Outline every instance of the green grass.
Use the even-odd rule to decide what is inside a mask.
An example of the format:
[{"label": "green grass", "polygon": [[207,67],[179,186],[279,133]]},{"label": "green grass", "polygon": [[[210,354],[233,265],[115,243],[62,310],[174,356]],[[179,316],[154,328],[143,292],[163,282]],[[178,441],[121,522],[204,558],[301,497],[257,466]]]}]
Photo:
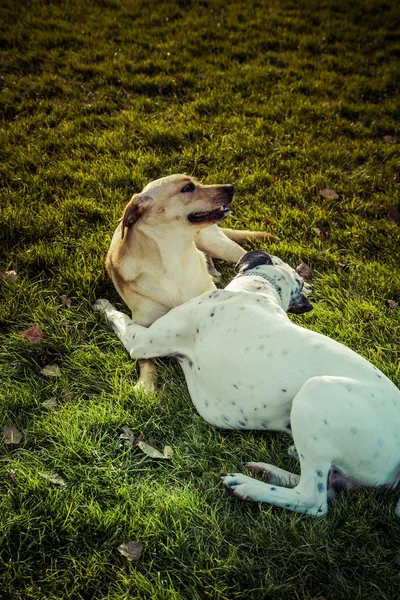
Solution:
[{"label": "green grass", "polygon": [[[349,3],[345,0],[205,0],[201,1],[73,0],[62,2],[5,0],[0,17],[1,191],[0,270],[16,269],[20,278],[13,284],[0,283],[1,426],[12,424],[24,433],[20,445],[0,445],[0,598],[9,600],[258,599],[398,599],[400,524],[392,514],[399,492],[379,490],[344,495],[333,504],[326,519],[314,520],[266,506],[242,504],[224,492],[219,482],[220,471],[242,470],[242,460],[265,460],[295,471],[299,467],[285,452],[289,442],[283,435],[220,431],[209,426],[194,411],[178,366],[169,361],[160,362],[161,393],[155,399],[135,394],[136,366],[90,306],[97,297],[106,297],[123,308],[104,270],[104,259],[115,224],[131,194],[153,178],[185,171],[208,183],[227,182],[236,184],[235,208],[229,226],[262,229],[264,216],[271,218],[267,228],[281,239],[269,249],[294,265],[304,260],[312,266],[314,311],[297,321],[343,342],[373,362],[399,386],[400,311],[388,308],[386,299],[400,300],[400,229],[388,216],[388,207],[399,206],[400,138],[400,10],[394,0]],[[166,443],[174,448],[173,460],[156,462],[145,457],[138,449],[121,446],[119,437],[125,425],[161,450]],[[117,552],[118,545],[132,539],[144,544],[141,560],[131,564]],[[45,338],[33,346],[18,333],[38,323]],[[59,364],[62,377],[47,379],[39,371],[48,364]],[[322,198],[318,190],[334,187],[341,199]],[[60,486],[41,476],[58,473],[68,485]],[[220,264],[225,284],[233,276],[233,266]],[[64,293],[73,300],[70,309],[63,308],[59,299]],[[58,405],[47,409],[41,403],[55,396]]]}]

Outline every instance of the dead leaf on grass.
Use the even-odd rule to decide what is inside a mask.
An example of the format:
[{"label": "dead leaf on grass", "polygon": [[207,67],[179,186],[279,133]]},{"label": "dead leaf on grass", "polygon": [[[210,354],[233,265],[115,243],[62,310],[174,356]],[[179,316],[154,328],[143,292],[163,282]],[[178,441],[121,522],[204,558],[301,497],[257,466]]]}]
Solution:
[{"label": "dead leaf on grass", "polygon": [[262,219],[262,222],[266,225],[268,225],[271,221],[271,219],[269,215],[265,215]]},{"label": "dead leaf on grass", "polygon": [[390,135],[385,135],[384,134],[383,139],[386,143],[393,143],[397,140],[396,139],[394,136]]},{"label": "dead leaf on grass", "polygon": [[170,459],[172,455],[172,448],[165,446],[163,454],[156,449],[142,440],[136,444],[145,454],[151,458],[158,459]]},{"label": "dead leaf on grass", "polygon": [[19,444],[22,439],[23,435],[17,428],[11,425],[5,425],[3,428],[3,442],[7,444]]},{"label": "dead leaf on grass", "polygon": [[399,224],[400,222],[400,213],[396,206],[389,206],[388,209],[388,214],[391,220],[392,220],[397,224]]},{"label": "dead leaf on grass", "polygon": [[163,452],[164,458],[169,459],[171,459],[173,454],[173,450],[171,446],[165,446],[163,450]]},{"label": "dead leaf on grass", "polygon": [[41,373],[47,377],[60,377],[61,375],[61,371],[59,366],[55,364],[48,364],[50,365],[46,365],[42,370],[41,368]]},{"label": "dead leaf on grass", "polygon": [[33,344],[35,344],[39,342],[43,337],[43,333],[39,325],[35,324],[28,329],[24,331],[19,332],[22,336],[28,340]]},{"label": "dead leaf on grass", "polygon": [[13,483],[16,483],[17,477],[17,471],[15,470],[10,470],[7,475],[8,479]]},{"label": "dead leaf on grass", "polygon": [[327,188],[319,191],[320,195],[324,197],[324,198],[328,198],[339,199],[339,196],[336,191],[330,188]]},{"label": "dead leaf on grass", "polygon": [[11,270],[9,271],[0,271],[0,281],[4,281],[11,284],[16,282],[18,278],[17,272],[15,270]]},{"label": "dead leaf on grass", "polygon": [[42,406],[47,409],[51,409],[55,408],[58,404],[58,401],[56,397],[52,397],[42,402],[41,405]]},{"label": "dead leaf on grass", "polygon": [[135,562],[139,560],[143,549],[143,545],[139,542],[131,540],[129,542],[121,544],[118,548],[119,553],[127,558],[130,562]]},{"label": "dead leaf on grass", "polygon": [[81,344],[86,345],[87,343],[79,329],[79,328],[76,329],[78,336],[79,340]]},{"label": "dead leaf on grass", "polygon": [[296,272],[304,279],[306,279],[310,277],[311,275],[311,270],[309,266],[306,263],[302,263],[295,268]]},{"label": "dead leaf on grass", "polygon": [[387,303],[390,308],[393,309],[397,309],[399,308],[399,304],[395,301],[391,299],[387,299]]},{"label": "dead leaf on grass", "polygon": [[64,308],[70,308],[72,302],[71,301],[66,295],[61,295],[60,298],[61,303]]},{"label": "dead leaf on grass", "polygon": [[41,477],[42,477],[52,483],[61,487],[66,487],[67,485],[66,481],[59,475],[56,473],[39,473]]},{"label": "dead leaf on grass", "polygon": [[325,229],[321,229],[317,227],[312,227],[311,229],[315,235],[321,238],[322,239],[324,239],[328,237],[328,231]]},{"label": "dead leaf on grass", "polygon": [[123,426],[122,428],[123,432],[120,436],[119,439],[123,441],[124,445],[128,446],[132,446],[136,445],[138,441],[142,438],[136,436],[128,426]]}]

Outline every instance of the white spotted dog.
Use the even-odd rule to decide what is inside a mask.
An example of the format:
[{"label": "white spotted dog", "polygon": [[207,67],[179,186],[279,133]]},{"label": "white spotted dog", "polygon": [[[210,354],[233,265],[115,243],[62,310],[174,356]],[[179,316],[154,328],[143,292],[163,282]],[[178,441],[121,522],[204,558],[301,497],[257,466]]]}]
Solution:
[{"label": "white spotted dog", "polygon": [[[224,289],[207,292],[174,309],[147,328],[135,324],[125,315],[115,310],[107,300],[99,300],[94,307],[103,313],[133,359],[174,356],[182,366],[191,398],[200,415],[214,426],[227,429],[278,430],[293,436],[300,462],[301,476],[264,463],[247,463],[253,472],[264,472],[269,483],[238,473],[223,476],[224,485],[241,499],[272,504],[294,511],[319,516],[327,515],[328,499],[337,488],[347,488],[357,485],[373,487],[395,486],[400,478],[400,392],[388,378],[366,360],[345,346],[323,335],[303,328],[290,321],[285,312],[303,313],[313,308],[302,292],[304,282],[290,266],[262,251],[246,253],[236,266],[237,277]],[[400,500],[395,513],[400,517]]]}]

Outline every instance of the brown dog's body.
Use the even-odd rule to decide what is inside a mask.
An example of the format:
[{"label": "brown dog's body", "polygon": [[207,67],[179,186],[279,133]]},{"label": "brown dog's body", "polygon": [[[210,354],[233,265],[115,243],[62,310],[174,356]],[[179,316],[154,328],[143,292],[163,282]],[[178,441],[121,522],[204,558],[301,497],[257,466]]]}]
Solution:
[{"label": "brown dog's body", "polygon": [[[174,175],[150,182],[139,195],[134,195],[125,209],[123,217],[114,234],[107,256],[106,267],[117,290],[132,312],[132,320],[138,324],[148,326],[172,309],[203,293],[216,287],[208,269],[205,253],[212,257],[236,263],[245,252],[236,242],[248,239],[274,237],[267,233],[222,230],[215,224],[227,217],[233,194],[233,185],[202,185],[192,178],[185,175]],[[150,361],[141,361],[140,385],[150,391],[155,389],[156,366]]]}]

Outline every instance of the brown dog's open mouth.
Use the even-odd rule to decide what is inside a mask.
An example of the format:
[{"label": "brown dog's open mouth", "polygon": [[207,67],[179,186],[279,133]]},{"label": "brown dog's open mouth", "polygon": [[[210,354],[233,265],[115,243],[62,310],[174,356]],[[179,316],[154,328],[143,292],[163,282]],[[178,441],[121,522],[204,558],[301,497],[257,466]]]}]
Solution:
[{"label": "brown dog's open mouth", "polygon": [[221,205],[221,207],[216,210],[212,211],[204,212],[193,212],[188,215],[188,220],[192,223],[214,222],[219,221],[225,218],[229,215],[231,211],[229,207],[225,205]]}]

